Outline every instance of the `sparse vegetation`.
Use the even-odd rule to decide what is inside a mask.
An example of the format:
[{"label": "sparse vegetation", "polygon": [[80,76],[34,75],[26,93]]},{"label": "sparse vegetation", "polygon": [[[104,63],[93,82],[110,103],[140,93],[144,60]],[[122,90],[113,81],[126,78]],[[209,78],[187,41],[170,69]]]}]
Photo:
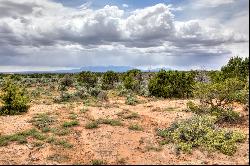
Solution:
[{"label": "sparse vegetation", "polygon": [[71,127],[79,125],[79,121],[75,120],[71,120],[73,121],[65,122],[63,123],[63,127]]},{"label": "sparse vegetation", "polygon": [[[227,65],[216,71],[197,70],[193,71],[177,71],[143,72],[139,70],[133,70],[123,73],[109,71],[105,73],[91,72],[83,72],[76,74],[43,73],[39,74],[0,74],[0,114],[6,116],[1,116],[0,139],[0,146],[7,146],[1,148],[0,163],[14,164],[19,162],[24,163],[37,164],[41,163],[56,164],[60,163],[65,164],[80,163],[98,165],[110,163],[129,164],[141,161],[136,157],[146,155],[145,164],[149,162],[158,164],[167,163],[173,161],[178,164],[183,163],[179,160],[192,160],[199,161],[197,154],[201,153],[209,160],[213,157],[213,161],[201,161],[200,164],[222,164],[219,162],[234,164],[244,163],[248,158],[248,140],[249,134],[247,130],[249,126],[249,89],[248,58],[244,59],[237,57],[231,59]],[[154,156],[162,150],[167,154],[174,153],[178,155],[182,153],[190,153],[170,160],[164,157],[152,159],[148,156]],[[29,156],[29,161],[24,160],[20,155]],[[48,154],[47,161],[45,156],[40,153]],[[11,155],[14,151],[18,155]],[[128,153],[132,149],[133,153]],[[35,127],[29,130],[31,126]]]},{"label": "sparse vegetation", "polygon": [[144,129],[139,125],[137,124],[133,124],[129,126],[128,129],[132,130],[141,131]]},{"label": "sparse vegetation", "polygon": [[31,136],[32,137],[39,140],[44,140],[45,138],[45,136],[40,133],[40,132],[35,129],[29,129],[31,130],[22,131],[24,132],[19,132],[15,134],[9,135],[0,135],[0,146],[4,146],[8,145],[9,142],[13,142],[16,141],[21,144],[26,143],[27,143],[27,137]]},{"label": "sparse vegetation", "polygon": [[50,131],[55,134],[59,136],[61,136],[68,135],[70,132],[70,130],[64,127],[60,127],[56,128],[51,128]]},{"label": "sparse vegetation", "polygon": [[95,121],[91,122],[90,122],[85,125],[85,128],[88,129],[98,128],[99,126],[97,122]]},{"label": "sparse vegetation", "polygon": [[138,113],[134,112],[131,113],[123,117],[126,119],[133,119],[141,117],[140,116]]},{"label": "sparse vegetation", "polygon": [[98,128],[100,124],[107,124],[113,126],[122,126],[122,123],[118,120],[112,119],[108,119],[100,118],[96,120],[88,123],[85,125],[85,128],[88,129]]},{"label": "sparse vegetation", "polygon": [[100,124],[108,124],[112,126],[121,126],[122,124],[119,120],[109,119],[105,119],[101,118],[97,120],[97,123]]},{"label": "sparse vegetation", "polygon": [[94,165],[106,165],[107,164],[106,161],[97,159],[95,159],[91,161],[91,164]]},{"label": "sparse vegetation", "polygon": [[66,148],[71,148],[74,146],[66,140],[64,140],[58,139],[52,136],[53,137],[49,137],[46,141],[46,142],[54,145],[58,145],[63,147]]},{"label": "sparse vegetation", "polygon": [[52,125],[55,121],[55,119],[53,117],[46,113],[40,113],[42,114],[38,114],[34,116],[30,122],[33,124],[31,125],[33,125],[44,132],[48,132],[50,129],[50,125]]}]

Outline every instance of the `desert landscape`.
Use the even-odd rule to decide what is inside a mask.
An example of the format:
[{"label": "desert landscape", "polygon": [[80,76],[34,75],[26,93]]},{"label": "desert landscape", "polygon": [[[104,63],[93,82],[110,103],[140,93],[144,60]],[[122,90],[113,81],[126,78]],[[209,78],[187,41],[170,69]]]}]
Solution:
[{"label": "desert landscape", "polygon": [[[156,91],[151,87],[155,79],[164,79],[169,74],[174,74],[174,80],[180,75],[180,71],[162,71],[154,73],[143,73],[138,70],[131,70],[124,73],[117,73],[110,71],[103,73],[84,72],[77,74],[2,74],[1,106],[0,127],[0,164],[71,164],[76,165],[91,164],[95,165],[106,164],[223,164],[249,164],[249,130],[248,89],[243,90],[247,84],[243,83],[242,89],[239,89],[239,80],[234,78],[226,79],[228,81],[213,83],[213,81],[201,82],[207,78],[214,78],[216,74],[209,76],[208,72],[196,71],[189,83],[194,82],[194,87],[187,87],[193,89],[187,92],[191,97],[158,97],[152,96]],[[189,79],[180,77],[181,84],[171,84],[173,88],[167,89],[166,93],[175,88],[179,89]],[[214,105],[208,104],[193,94],[199,95],[199,90],[204,98],[213,99]],[[206,141],[208,136],[213,139],[206,143],[210,148],[202,144],[192,145],[195,140]],[[219,73],[225,73],[225,69],[238,58],[233,58]],[[171,127],[179,123],[184,123],[183,128]],[[215,85],[221,88],[221,84],[230,89],[216,89]],[[176,130],[176,135],[168,135],[172,129]],[[205,91],[204,86],[210,86],[214,89]],[[156,86],[162,86],[161,81],[157,81]],[[22,94],[18,86],[24,88]],[[31,97],[24,105],[27,96]],[[189,76],[193,71],[184,73]],[[215,121],[211,121],[210,117],[215,117]],[[206,129],[208,125],[216,126]],[[169,95],[176,95],[179,93],[175,92]],[[171,81],[170,78],[164,81]],[[219,102],[226,102],[220,105]],[[214,134],[219,133],[218,137]]]},{"label": "desert landscape", "polygon": [[249,0],[136,0],[0,0],[0,165],[249,165]]}]

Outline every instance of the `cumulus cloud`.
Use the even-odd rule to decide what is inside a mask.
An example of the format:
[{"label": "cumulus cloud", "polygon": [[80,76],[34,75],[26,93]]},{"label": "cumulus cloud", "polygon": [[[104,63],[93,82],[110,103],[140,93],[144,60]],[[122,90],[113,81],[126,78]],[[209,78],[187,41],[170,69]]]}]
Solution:
[{"label": "cumulus cloud", "polygon": [[149,39],[164,38],[168,36],[171,36],[174,32],[174,26],[173,21],[174,17],[172,13],[170,12],[169,7],[163,4],[157,4],[157,5],[134,11],[132,15],[131,15],[125,20],[126,24],[126,29],[129,33],[129,37],[133,39],[141,39],[139,40]]},{"label": "cumulus cloud", "polygon": [[[248,43],[248,35],[233,30],[212,19],[204,19],[206,20],[195,19],[183,21],[177,21],[172,11],[174,11],[171,5],[167,5],[162,3],[141,9],[137,9],[129,13],[116,6],[111,6],[107,5],[100,9],[91,9],[89,2],[78,8],[69,8],[57,3],[47,0],[0,0],[0,65],[42,65],[81,66],[82,62],[78,61],[86,58],[85,63],[94,64],[97,57],[103,62],[128,62],[135,65],[152,63],[161,61],[153,60],[152,56],[158,56],[159,59],[164,60],[159,56],[176,56],[180,55],[194,56],[221,55],[230,54],[230,50],[224,45],[229,44]],[[221,1],[201,1],[197,4],[208,4],[211,6],[217,6],[228,3],[233,3],[233,0],[228,0],[223,2]],[[143,60],[139,57],[148,57]],[[56,61],[51,61],[51,58],[56,59]],[[124,4],[123,7],[129,7]]]}]

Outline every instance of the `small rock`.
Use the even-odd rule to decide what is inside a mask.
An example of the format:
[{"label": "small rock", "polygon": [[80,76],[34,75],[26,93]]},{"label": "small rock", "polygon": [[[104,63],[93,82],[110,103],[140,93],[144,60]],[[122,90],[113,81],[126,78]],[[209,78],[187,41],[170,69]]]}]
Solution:
[{"label": "small rock", "polygon": [[30,144],[26,144],[26,145],[29,149],[33,149],[33,146]]}]

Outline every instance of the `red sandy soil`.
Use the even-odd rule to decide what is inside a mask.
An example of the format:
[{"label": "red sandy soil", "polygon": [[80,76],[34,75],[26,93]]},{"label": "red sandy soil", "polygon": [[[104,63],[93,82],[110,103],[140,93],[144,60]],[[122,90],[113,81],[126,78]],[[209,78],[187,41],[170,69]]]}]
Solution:
[{"label": "red sandy soil", "polygon": [[[71,106],[68,104],[54,104],[49,105],[43,104],[35,104],[29,109],[28,113],[22,115],[8,116],[0,116],[0,135],[7,135],[33,128],[32,124],[29,121],[38,113],[50,113],[57,118],[57,123],[61,124],[65,121],[70,121],[69,116],[72,111],[78,115],[77,119],[81,125],[70,128],[70,134],[60,137],[68,140],[74,146],[71,148],[64,148],[61,146],[44,143],[42,147],[33,147],[31,142],[35,139],[29,138],[27,144],[19,144],[13,141],[6,146],[0,147],[0,164],[91,164],[91,161],[97,159],[105,161],[108,164],[249,164],[249,144],[248,140],[244,143],[238,144],[238,151],[232,156],[228,156],[219,152],[209,153],[195,148],[191,154],[182,153],[177,155],[173,144],[164,145],[159,151],[153,149],[160,147],[158,143],[159,137],[156,135],[155,128],[168,128],[174,121],[191,117],[192,113],[183,111],[186,107],[187,100],[149,100],[145,98],[139,98],[145,102],[134,106],[126,105],[124,98],[120,97],[111,99],[106,103],[106,107],[98,107],[88,106],[89,111],[85,113],[79,113],[84,104],[75,102]],[[108,118],[115,119],[119,118],[123,124],[122,126],[113,126],[101,124],[99,128],[91,129],[86,129],[84,126],[90,121],[99,118]],[[235,126],[226,126],[243,132],[249,136],[248,114],[242,110],[241,105],[235,105],[235,110],[240,111],[242,115],[247,116],[247,122],[243,124]],[[130,119],[125,119],[118,116],[122,111],[125,113],[129,111],[139,113],[140,118]],[[129,130],[128,126],[132,124],[138,124],[143,127],[143,131],[137,131]]]}]

